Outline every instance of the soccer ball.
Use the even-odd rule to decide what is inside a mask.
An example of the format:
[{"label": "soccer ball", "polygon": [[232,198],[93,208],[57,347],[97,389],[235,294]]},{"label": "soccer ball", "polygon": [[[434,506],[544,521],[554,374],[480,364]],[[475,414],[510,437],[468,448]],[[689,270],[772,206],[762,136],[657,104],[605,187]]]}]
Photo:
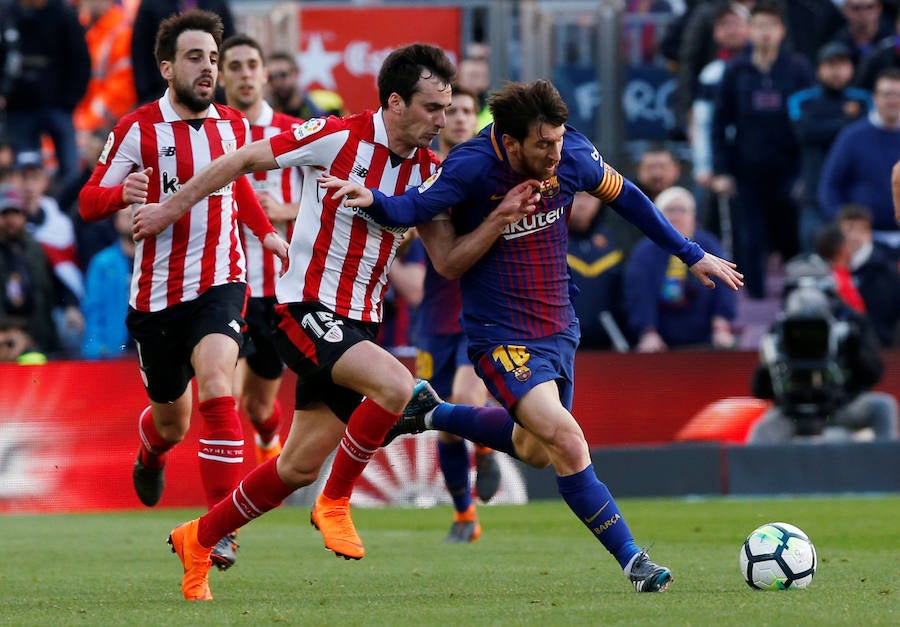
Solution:
[{"label": "soccer ball", "polygon": [[791,588],[807,588],[812,581],[817,565],[817,558],[815,548],[807,535],[796,526],[781,522],[773,522],[760,526],[749,535],[742,545],[739,558],[742,575],[750,587],[763,590],[779,590]]}]

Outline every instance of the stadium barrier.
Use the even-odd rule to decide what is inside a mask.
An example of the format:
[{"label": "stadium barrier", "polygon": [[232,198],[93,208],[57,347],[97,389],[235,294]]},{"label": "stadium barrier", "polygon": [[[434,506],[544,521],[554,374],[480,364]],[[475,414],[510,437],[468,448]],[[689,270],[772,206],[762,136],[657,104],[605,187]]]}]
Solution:
[{"label": "stadium barrier", "polygon": [[[685,425],[712,402],[746,394],[756,355],[749,352],[665,353],[657,355],[618,354],[584,351],[577,356],[575,413],[584,428],[601,476],[624,494],[747,494],[755,484],[761,492],[793,490],[786,483],[767,479],[767,468],[784,473],[803,460],[807,487],[818,492],[828,468],[841,469],[840,477],[855,477],[852,467],[843,471],[846,459],[854,459],[863,476],[887,475],[897,482],[900,472],[885,472],[893,466],[883,459],[880,472],[867,472],[878,456],[865,454],[871,444],[835,448],[829,457],[816,461],[832,448],[810,447],[797,456],[781,457],[781,452],[675,442]],[[136,422],[147,401],[134,359],[100,362],[53,362],[39,366],[0,364],[0,512],[85,511],[140,508],[130,478],[137,445]],[[425,506],[446,500],[436,465],[433,439],[405,438],[380,453],[354,498],[370,505],[399,504]],[[172,452],[167,470],[167,486],[160,506],[203,506],[196,463],[196,431]],[[504,480],[497,502],[516,502],[546,496],[541,486],[548,482],[553,487],[546,495],[556,495],[552,471],[534,472],[504,456]],[[886,374],[878,389],[896,392],[900,387],[900,351],[885,352]],[[836,477],[833,484],[857,491],[896,489],[895,483],[841,483]],[[279,395],[283,407],[292,407],[295,378],[288,371]],[[245,473],[253,467],[252,429],[245,420]],[[641,464],[631,464],[631,455],[640,455]],[[299,495],[291,501],[307,502],[309,498]]]}]

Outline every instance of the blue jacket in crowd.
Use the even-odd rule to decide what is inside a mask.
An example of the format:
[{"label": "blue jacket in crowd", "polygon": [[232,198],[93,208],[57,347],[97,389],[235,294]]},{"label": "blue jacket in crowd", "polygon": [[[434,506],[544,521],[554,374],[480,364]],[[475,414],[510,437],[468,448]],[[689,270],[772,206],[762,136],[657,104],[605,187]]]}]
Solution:
[{"label": "blue jacket in crowd", "polygon": [[[635,341],[646,329],[655,329],[669,347],[712,345],[712,318],[718,315],[732,322],[736,318],[737,294],[719,283],[715,290],[704,286],[681,261],[674,257],[645,237],[632,250],[625,269],[625,306],[629,319],[629,328]],[[724,256],[720,243],[714,235],[698,228],[692,237],[703,249],[716,256]]]},{"label": "blue jacket in crowd", "polygon": [[874,230],[897,231],[891,192],[891,169],[900,158],[900,129],[886,129],[874,111],[866,118],[850,124],[841,131],[829,152],[821,173],[818,191],[820,205],[827,216],[834,217],[844,204],[857,203],[868,207],[872,213]]},{"label": "blue jacket in crowd", "polygon": [[788,95],[814,84],[813,70],[806,58],[783,47],[769,71],[765,74],[753,65],[749,51],[734,58],[726,67],[719,89],[712,127],[713,163],[714,173],[734,175],[745,168],[795,171],[799,157],[799,147],[787,111]]}]

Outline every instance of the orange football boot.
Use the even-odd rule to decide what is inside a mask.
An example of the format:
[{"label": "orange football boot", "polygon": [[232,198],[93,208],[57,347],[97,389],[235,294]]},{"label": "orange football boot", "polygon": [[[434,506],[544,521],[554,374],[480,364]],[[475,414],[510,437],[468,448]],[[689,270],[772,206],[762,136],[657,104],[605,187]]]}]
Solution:
[{"label": "orange football boot", "polygon": [[168,543],[172,548],[172,552],[176,553],[183,564],[184,572],[182,583],[182,591],[185,599],[209,601],[213,598],[209,585],[208,575],[212,564],[211,557],[212,547],[205,547],[200,544],[198,538],[198,529],[199,519],[194,519],[175,528],[169,535]]},{"label": "orange football boot", "polygon": [[365,550],[352,520],[350,513],[349,497],[344,497],[337,499],[331,499],[322,494],[317,499],[311,512],[310,519],[311,524],[322,533],[326,548],[334,552],[336,556],[357,560],[363,558],[365,554]]}]

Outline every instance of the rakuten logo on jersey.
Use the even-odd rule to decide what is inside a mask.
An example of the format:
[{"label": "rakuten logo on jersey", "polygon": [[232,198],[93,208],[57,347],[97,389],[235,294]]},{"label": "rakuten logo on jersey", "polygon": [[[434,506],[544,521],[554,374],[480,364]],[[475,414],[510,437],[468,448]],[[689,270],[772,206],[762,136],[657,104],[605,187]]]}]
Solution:
[{"label": "rakuten logo on jersey", "polygon": [[557,221],[563,217],[565,208],[561,207],[548,212],[535,213],[505,227],[502,234],[503,238],[507,240],[515,239],[547,229]]}]

